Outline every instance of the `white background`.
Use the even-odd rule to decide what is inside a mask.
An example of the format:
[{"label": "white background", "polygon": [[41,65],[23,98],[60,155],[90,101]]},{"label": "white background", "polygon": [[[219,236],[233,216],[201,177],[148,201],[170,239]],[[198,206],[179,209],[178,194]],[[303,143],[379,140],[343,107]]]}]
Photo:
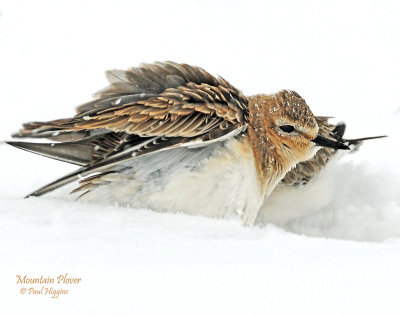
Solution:
[{"label": "white background", "polygon": [[[400,122],[400,7],[397,1],[146,1],[0,1],[0,140],[7,140],[25,121],[44,120],[71,116],[76,105],[90,100],[91,94],[106,85],[103,70],[136,66],[142,62],[171,60],[200,66],[227,79],[246,94],[272,93],[284,88],[296,90],[307,102],[315,114],[330,116],[347,122],[347,137],[387,134],[390,138],[366,143],[357,153],[346,156],[337,165],[331,165],[314,189],[306,193],[296,193],[275,207],[299,209],[299,218],[278,227],[271,225],[244,229],[238,220],[216,220],[182,215],[160,214],[144,209],[128,209],[115,206],[77,203],[68,194],[70,187],[42,198],[25,200],[23,195],[72,170],[71,166],[37,156],[0,144],[0,312],[6,314],[88,313],[102,314],[400,314],[400,184],[398,127]],[[16,283],[16,275],[55,277],[63,273],[83,278],[81,284],[69,287],[70,294],[56,298],[18,294],[22,286]],[[316,213],[300,218],[302,211],[310,208]]]}]

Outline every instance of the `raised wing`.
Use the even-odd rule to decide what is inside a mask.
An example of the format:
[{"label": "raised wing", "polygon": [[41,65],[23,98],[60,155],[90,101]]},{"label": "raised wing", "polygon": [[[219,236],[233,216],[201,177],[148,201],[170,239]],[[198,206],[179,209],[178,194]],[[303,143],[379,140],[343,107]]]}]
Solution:
[{"label": "raised wing", "polygon": [[34,144],[22,142],[11,142],[11,144],[25,150],[82,166],[79,170],[38,190],[30,195],[40,195],[72,181],[79,177],[88,175],[93,172],[102,171],[127,159],[161,150],[165,150],[181,146],[195,146],[204,145],[214,141],[220,141],[238,134],[247,128],[248,104],[243,94],[222,78],[216,78],[201,68],[170,62],[165,62],[141,66],[127,71],[115,70],[106,73],[111,85],[95,94],[96,99],[77,108],[77,113],[74,117],[46,122],[33,122],[25,124],[15,137],[48,138],[61,143],[51,144]]},{"label": "raised wing", "polygon": [[248,112],[247,99],[235,88],[222,78],[216,78],[201,68],[169,62],[146,65],[126,71],[116,70],[107,72],[107,76],[110,81],[110,86],[96,93],[96,99],[77,108],[78,113],[74,118],[56,120],[48,122],[34,122],[25,124],[23,129],[13,136],[18,137],[44,137],[62,141],[69,138],[65,135],[70,133],[74,140],[94,134],[93,130],[103,133],[108,131],[123,132],[144,136],[192,137],[207,133],[215,128],[225,129],[232,126],[241,127],[246,124]]}]

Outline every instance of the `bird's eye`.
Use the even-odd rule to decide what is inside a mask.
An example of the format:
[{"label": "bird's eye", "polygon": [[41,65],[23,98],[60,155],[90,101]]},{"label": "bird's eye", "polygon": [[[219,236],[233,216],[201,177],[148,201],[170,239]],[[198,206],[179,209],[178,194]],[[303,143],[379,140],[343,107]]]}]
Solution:
[{"label": "bird's eye", "polygon": [[292,133],[290,132],[294,131],[295,128],[293,126],[289,125],[282,125],[284,126],[280,126],[280,129],[285,132],[288,133]]}]

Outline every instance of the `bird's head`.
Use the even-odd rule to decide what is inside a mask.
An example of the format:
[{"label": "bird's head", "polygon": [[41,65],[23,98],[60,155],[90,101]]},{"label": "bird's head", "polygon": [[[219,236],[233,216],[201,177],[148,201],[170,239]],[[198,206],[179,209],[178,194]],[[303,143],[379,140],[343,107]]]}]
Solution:
[{"label": "bird's head", "polygon": [[[250,123],[249,132],[254,134],[254,139],[257,139],[257,147],[263,151],[267,159],[278,160],[283,164],[289,168],[302,161],[310,159],[317,151],[319,147],[323,146],[338,149],[349,149],[347,146],[340,142],[329,139],[318,135],[318,124],[312,112],[304,100],[296,92],[284,90],[273,95],[257,95],[250,98]],[[268,166],[269,161],[265,161]]]}]

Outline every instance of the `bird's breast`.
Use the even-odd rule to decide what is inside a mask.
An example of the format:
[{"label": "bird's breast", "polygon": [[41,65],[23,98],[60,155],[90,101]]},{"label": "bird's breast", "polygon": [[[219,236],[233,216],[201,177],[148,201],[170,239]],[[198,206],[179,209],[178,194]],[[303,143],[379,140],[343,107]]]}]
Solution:
[{"label": "bird's breast", "polygon": [[253,154],[251,147],[245,139],[231,139],[201,148],[180,148],[158,153],[143,159],[139,158],[131,161],[128,168],[116,176],[114,173],[112,181],[87,195],[84,199],[108,196],[108,201],[135,207],[142,207],[164,212],[181,212],[193,214],[198,214],[210,217],[219,217],[232,216],[243,211],[249,207],[255,208],[259,207],[262,201],[263,195],[259,182]]}]

